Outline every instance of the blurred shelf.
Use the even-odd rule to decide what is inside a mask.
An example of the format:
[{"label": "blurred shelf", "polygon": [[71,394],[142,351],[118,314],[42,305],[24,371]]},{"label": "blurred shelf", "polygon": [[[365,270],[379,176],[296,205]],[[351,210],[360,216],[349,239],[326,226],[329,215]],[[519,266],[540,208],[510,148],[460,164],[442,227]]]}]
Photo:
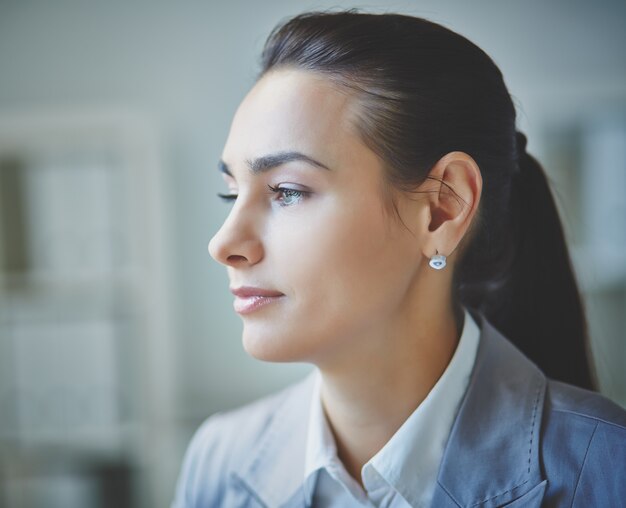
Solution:
[{"label": "blurred shelf", "polygon": [[59,429],[40,430],[36,432],[11,431],[7,429],[0,429],[0,447],[3,451],[2,456],[13,455],[45,454],[55,450],[63,450],[71,454],[114,458],[122,456],[126,457],[140,453],[136,446],[145,431],[139,421],[124,423],[78,427]]}]

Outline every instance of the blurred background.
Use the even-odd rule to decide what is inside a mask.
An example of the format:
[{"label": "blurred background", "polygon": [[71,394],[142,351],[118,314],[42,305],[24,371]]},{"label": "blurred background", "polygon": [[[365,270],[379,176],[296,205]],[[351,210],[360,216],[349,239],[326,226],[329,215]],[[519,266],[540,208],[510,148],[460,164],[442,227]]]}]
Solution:
[{"label": "blurred background", "polygon": [[375,3],[266,1],[154,1],[0,0],[0,507],[168,507],[184,450],[194,430],[211,413],[240,405],[303,377],[312,367],[304,364],[268,364],[247,357],[240,343],[241,322],[233,310],[225,270],[209,258],[206,246],[229,210],[214,194],[224,190],[216,166],[236,107],[252,85],[262,44],[272,27],[283,18],[310,9],[363,7],[372,12],[394,11],[423,16],[458,31],[483,48],[500,66],[518,109],[519,128],[528,134],[528,148],[543,164],[553,183],[589,314],[593,347],[604,394],[626,406],[626,7],[623,1],[392,1]]}]

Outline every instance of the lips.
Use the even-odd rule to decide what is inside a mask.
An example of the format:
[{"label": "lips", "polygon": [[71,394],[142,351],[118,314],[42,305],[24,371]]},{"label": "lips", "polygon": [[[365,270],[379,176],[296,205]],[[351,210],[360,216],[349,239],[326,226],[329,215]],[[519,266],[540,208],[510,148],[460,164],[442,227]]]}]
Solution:
[{"label": "lips", "polygon": [[231,291],[236,297],[233,303],[233,306],[236,312],[240,314],[249,314],[258,310],[270,304],[275,303],[285,296],[284,294],[274,290],[254,287],[238,287],[240,288],[231,289]]},{"label": "lips", "polygon": [[280,292],[272,290],[261,288],[255,287],[243,286],[238,288],[231,288],[230,291],[236,296],[243,298],[247,298],[256,296],[269,297],[274,297],[283,296],[284,294]]}]

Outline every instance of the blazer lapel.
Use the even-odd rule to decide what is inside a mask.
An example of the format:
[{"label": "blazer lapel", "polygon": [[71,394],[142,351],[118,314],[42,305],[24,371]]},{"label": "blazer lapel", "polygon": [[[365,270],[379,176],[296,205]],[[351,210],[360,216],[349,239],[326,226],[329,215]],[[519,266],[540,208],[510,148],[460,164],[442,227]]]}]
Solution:
[{"label": "blazer lapel", "polygon": [[305,446],[307,435],[310,407],[315,373],[314,371],[287,391],[285,398],[279,406],[264,433],[251,451],[247,461],[233,472],[233,486],[248,493],[256,502],[250,506],[281,507],[302,507],[307,505],[304,489]]},{"label": "blazer lapel", "polygon": [[481,338],[472,377],[449,438],[439,472],[438,481],[432,506],[529,507],[540,506],[547,482],[542,480],[539,458],[539,437],[547,379],[538,368],[495,329],[483,316],[479,315],[481,326]]}]

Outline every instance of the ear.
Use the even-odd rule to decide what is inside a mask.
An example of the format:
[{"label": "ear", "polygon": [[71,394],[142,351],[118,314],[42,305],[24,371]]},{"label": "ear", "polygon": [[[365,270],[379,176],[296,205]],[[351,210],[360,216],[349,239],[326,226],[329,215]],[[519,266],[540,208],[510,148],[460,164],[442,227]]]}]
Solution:
[{"label": "ear", "polygon": [[424,221],[421,225],[423,236],[422,252],[429,259],[438,252],[449,257],[455,250],[468,230],[479,205],[482,188],[482,178],[480,170],[473,158],[464,152],[456,151],[445,155],[434,165],[429,174],[429,178],[422,184],[428,192],[424,193],[428,198],[428,212],[423,215]]}]

